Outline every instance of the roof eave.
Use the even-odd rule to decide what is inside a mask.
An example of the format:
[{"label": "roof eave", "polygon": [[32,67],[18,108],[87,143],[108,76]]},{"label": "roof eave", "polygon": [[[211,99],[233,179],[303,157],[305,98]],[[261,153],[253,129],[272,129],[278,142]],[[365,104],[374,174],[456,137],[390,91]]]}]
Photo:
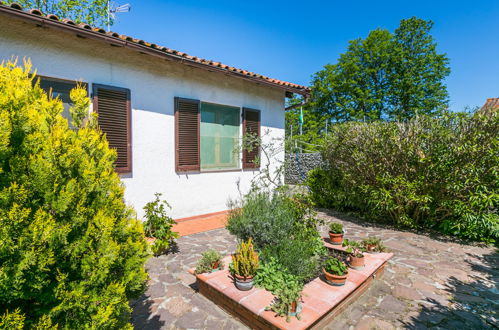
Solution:
[{"label": "roof eave", "polygon": [[114,46],[124,47],[155,56],[170,60],[179,62],[183,64],[199,68],[213,72],[218,72],[256,83],[281,89],[287,92],[303,95],[310,95],[310,89],[306,88],[296,88],[292,86],[287,86],[271,82],[261,78],[249,76],[238,72],[229,68],[223,68],[205,64],[177,55],[165,52],[159,49],[126,40],[101,32],[83,28],[76,25],[72,25],[56,20],[50,18],[29,13],[22,10],[0,5],[0,15],[13,16],[28,22],[34,23],[42,27],[47,27],[57,29],[67,33],[73,33],[79,36],[103,42],[106,42]]}]

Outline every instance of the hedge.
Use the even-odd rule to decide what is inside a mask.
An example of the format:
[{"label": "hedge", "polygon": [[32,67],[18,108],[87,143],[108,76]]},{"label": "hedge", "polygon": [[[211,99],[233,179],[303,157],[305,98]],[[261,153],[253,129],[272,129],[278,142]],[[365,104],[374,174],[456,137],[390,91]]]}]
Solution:
[{"label": "hedge", "polygon": [[370,220],[389,223],[404,227],[436,229],[444,233],[472,239],[493,242],[499,238],[499,116],[498,112],[478,113],[448,113],[439,118],[419,117],[404,123],[389,122],[349,123],[334,125],[324,143],[322,153],[327,164],[326,168],[314,170],[309,174],[308,184],[311,190],[312,199],[320,206],[354,213]]}]

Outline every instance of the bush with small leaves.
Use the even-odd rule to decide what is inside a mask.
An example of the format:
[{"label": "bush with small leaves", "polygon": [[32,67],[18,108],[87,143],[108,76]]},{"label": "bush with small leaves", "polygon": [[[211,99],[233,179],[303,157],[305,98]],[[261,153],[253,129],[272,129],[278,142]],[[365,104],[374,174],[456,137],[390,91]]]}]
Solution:
[{"label": "bush with small leaves", "polygon": [[148,256],[142,223],[133,217],[134,212],[124,204],[124,188],[114,168],[117,153],[110,148],[104,134],[97,129],[94,116],[83,120],[90,102],[83,87],[71,90],[71,98],[75,104],[70,112],[73,116],[74,129],[69,129],[67,120],[62,117],[63,105],[59,99],[48,97],[37,83],[33,84],[32,67],[27,61],[22,68],[11,62],[0,64],[0,307],[1,323],[8,328],[64,328],[71,329],[90,328],[99,329],[130,328],[130,299],[138,296],[144,291],[147,275],[143,266]]}]

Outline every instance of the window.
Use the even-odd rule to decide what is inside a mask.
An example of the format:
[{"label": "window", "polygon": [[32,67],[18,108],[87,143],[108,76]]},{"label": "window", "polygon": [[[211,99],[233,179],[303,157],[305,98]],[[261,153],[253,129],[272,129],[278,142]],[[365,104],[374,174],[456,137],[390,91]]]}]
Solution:
[{"label": "window", "polygon": [[210,170],[233,169],[240,168],[240,158],[237,149],[240,132],[240,108],[208,103],[201,103],[200,145],[201,159],[201,170]]},{"label": "window", "polygon": [[[176,172],[228,170],[239,169],[241,162],[241,152],[238,152],[238,146],[241,135],[241,112],[239,107],[215,104],[177,97],[175,101],[175,140]],[[260,110],[243,108],[243,122],[242,131],[260,136]],[[260,166],[253,161],[259,157],[259,150],[256,148],[250,152],[245,151],[242,153],[243,159],[243,168],[256,168]]]},{"label": "window", "polygon": [[122,173],[132,172],[131,124],[131,115],[130,90],[128,89],[105,85],[93,84],[93,109],[98,115],[98,124],[103,133],[105,133],[110,147],[116,149],[117,153],[117,158],[115,164],[116,171]]},{"label": "window", "polygon": [[[78,82],[45,77],[39,77],[40,81],[40,86],[47,94],[51,93],[53,98],[58,97],[63,103],[63,111],[62,116],[67,119],[70,127],[72,128],[71,121],[71,116],[69,110],[72,104],[70,97],[70,91],[77,86]],[[88,84],[81,83],[86,90]]]}]

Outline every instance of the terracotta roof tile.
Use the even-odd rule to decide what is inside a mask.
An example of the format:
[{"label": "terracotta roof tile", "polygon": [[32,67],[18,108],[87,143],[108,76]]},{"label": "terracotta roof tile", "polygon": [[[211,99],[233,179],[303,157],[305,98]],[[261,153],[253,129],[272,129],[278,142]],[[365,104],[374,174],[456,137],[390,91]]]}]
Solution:
[{"label": "terracotta roof tile", "polygon": [[[81,23],[77,25],[72,21],[68,19],[60,19],[55,15],[49,14],[44,17],[42,12],[37,9],[32,9],[28,11],[23,11],[21,4],[13,3],[9,6],[3,5],[0,0],[0,10],[5,12],[7,8],[16,10],[8,12],[14,15],[16,11],[35,16],[39,19],[47,19],[65,24],[98,34],[110,38],[115,38],[123,42],[135,44],[161,51],[171,56],[176,56],[188,61],[199,64],[207,68],[211,67],[226,70],[232,72],[238,76],[245,76],[255,81],[261,81],[283,87],[289,87],[292,92],[303,94],[309,94],[310,90],[308,87],[283,81],[245,70],[236,68],[222,63],[189,55],[185,53],[165,47],[161,46],[128,36],[119,34],[115,32],[106,32],[103,28],[93,27],[85,23]],[[499,99],[495,99],[499,105]]]}]

